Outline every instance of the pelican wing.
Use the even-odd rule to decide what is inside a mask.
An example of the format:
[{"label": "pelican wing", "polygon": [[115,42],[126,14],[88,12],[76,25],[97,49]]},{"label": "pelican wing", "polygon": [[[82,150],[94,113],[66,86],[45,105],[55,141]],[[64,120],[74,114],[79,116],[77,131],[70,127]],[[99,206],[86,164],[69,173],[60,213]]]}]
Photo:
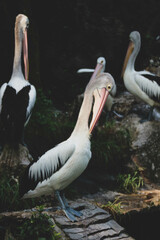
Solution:
[{"label": "pelican wing", "polygon": [[29,92],[29,99],[26,115],[26,119],[25,126],[27,124],[31,115],[33,108],[35,104],[36,98],[36,90],[34,86],[32,84]]},{"label": "pelican wing", "polygon": [[7,83],[5,83],[1,86],[0,91],[0,111],[1,113],[2,105],[2,99],[7,86]]},{"label": "pelican wing", "polygon": [[67,162],[74,152],[75,150],[75,145],[69,141],[68,140],[61,143],[52,149],[48,151],[38,159],[38,161],[32,164],[29,169],[29,173],[28,174],[29,178],[33,179],[36,181],[42,181],[48,178],[58,171],[59,171],[62,166]]},{"label": "pelican wing", "polygon": [[160,98],[160,77],[157,76],[153,74],[151,74],[148,72],[143,72],[140,74],[136,74],[135,79],[136,82],[143,92],[145,92],[149,97],[155,101],[158,101]]},{"label": "pelican wing", "polygon": [[156,76],[156,75],[146,70],[141,70],[143,71],[138,71],[139,74],[144,75],[149,75],[157,77]]}]

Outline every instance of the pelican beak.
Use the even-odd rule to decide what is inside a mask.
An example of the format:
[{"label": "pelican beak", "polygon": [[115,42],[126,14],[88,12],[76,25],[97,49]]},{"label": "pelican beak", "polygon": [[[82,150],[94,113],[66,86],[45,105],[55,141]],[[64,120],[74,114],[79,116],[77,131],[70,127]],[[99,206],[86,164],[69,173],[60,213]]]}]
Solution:
[{"label": "pelican beak", "polygon": [[80,69],[76,72],[79,73],[90,72],[94,72],[94,69],[83,68],[81,69]]},{"label": "pelican beak", "polygon": [[90,69],[86,68],[80,69],[76,72],[78,73],[91,72],[93,72],[93,74],[90,80],[95,78],[101,71],[103,67],[103,63],[97,63],[96,67],[94,68],[96,69]]},{"label": "pelican beak", "polygon": [[134,43],[131,41],[130,41],[127,52],[125,58],[122,71],[121,76],[122,77],[123,77],[127,64],[130,56],[133,51],[134,47]]},{"label": "pelican beak", "polygon": [[91,135],[91,133],[97,122],[100,116],[103,109],[105,103],[109,94],[109,92],[105,89],[107,88],[103,88],[101,89],[100,90],[100,91],[95,90],[94,95],[95,100],[93,108],[93,114],[92,119],[90,125],[89,132]]},{"label": "pelican beak", "polygon": [[28,79],[29,72],[29,68],[28,53],[28,47],[27,32],[27,28],[24,33],[23,42],[23,50],[24,64],[25,78],[27,81]]},{"label": "pelican beak", "polygon": [[91,77],[90,81],[94,79],[95,77],[101,73],[103,66],[103,64],[101,63],[97,63],[97,64],[93,73]]}]

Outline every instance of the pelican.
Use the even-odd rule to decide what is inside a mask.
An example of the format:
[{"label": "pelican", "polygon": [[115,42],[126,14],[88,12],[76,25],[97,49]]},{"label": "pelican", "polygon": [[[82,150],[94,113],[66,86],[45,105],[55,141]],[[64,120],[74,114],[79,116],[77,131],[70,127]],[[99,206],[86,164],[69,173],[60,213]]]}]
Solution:
[{"label": "pelican", "polygon": [[[140,50],[141,42],[140,32],[134,31],[129,34],[130,42],[126,55],[122,71],[122,75],[124,82],[124,84],[128,91],[130,92],[137,97],[151,106],[151,109],[149,113],[148,120],[151,120],[152,114],[154,107],[159,107],[160,105],[160,77],[159,77],[152,73],[145,70],[143,71],[136,71],[134,67],[135,61],[138,54]],[[141,121],[142,122],[145,120]]]},{"label": "pelican", "polygon": [[[62,209],[68,218],[72,221],[76,221],[75,217],[79,217],[83,214],[70,208],[65,197],[64,198],[63,190],[78,177],[79,177],[86,168],[89,162],[91,157],[90,142],[90,136],[96,124],[101,113],[106,100],[114,85],[114,81],[112,76],[108,73],[104,73],[100,76],[96,76],[98,71],[102,68],[102,64],[97,64],[95,71],[85,90],[84,97],[78,117],[76,124],[72,133],[70,137],[65,141],[59,144],[53,148],[48,151],[43,155],[35,162],[31,163],[27,168],[24,175],[20,179],[20,195],[23,198],[31,198],[38,197],[42,195],[50,195],[54,193],[59,202]],[[95,98],[93,109],[92,119],[89,126],[89,118],[92,108],[93,98]]]},{"label": "pelican", "polygon": [[[29,21],[28,17],[20,13],[16,18],[15,25],[15,48],[13,65],[13,69],[11,77],[8,83],[4,83],[1,87],[0,92],[0,116],[2,124],[4,135],[4,143],[20,143],[24,144],[23,139],[23,135],[24,127],[28,122],[32,112],[35,103],[36,97],[36,91],[34,86],[29,83],[28,78],[29,71],[28,54],[27,29],[29,25]],[[23,47],[24,69],[24,74],[23,76],[21,64],[21,59],[22,45]]]},{"label": "pelican", "polygon": [[[116,85],[115,82],[111,91],[111,94],[109,95],[105,105],[106,110],[109,112],[111,111],[112,106],[114,102],[114,98],[116,94]],[[105,70],[106,65],[106,61],[104,57],[99,57],[97,60],[97,64],[102,64],[102,68],[101,71],[100,71],[96,74],[100,74],[104,72]],[[90,72],[94,72],[94,69],[83,68],[81,69],[80,69],[76,72],[79,73]],[[116,115],[120,116],[119,114],[114,111],[113,111]]]},{"label": "pelican", "polygon": [[[104,72],[105,70],[106,65],[106,61],[104,57],[99,57],[97,60],[97,64],[102,64],[102,67],[100,72]],[[80,69],[76,72],[79,73],[90,72],[94,72],[94,69],[84,68]]]}]

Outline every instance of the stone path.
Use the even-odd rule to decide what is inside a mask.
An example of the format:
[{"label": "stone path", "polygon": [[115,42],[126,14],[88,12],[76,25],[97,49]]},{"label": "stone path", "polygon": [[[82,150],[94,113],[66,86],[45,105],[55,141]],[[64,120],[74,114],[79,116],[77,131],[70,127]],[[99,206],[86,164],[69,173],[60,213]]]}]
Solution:
[{"label": "stone path", "polygon": [[[77,218],[77,222],[72,222],[68,220],[68,219],[61,210],[54,211],[43,211],[48,214],[56,225],[55,230],[61,234],[61,239],[64,240],[118,240],[122,239],[127,240],[133,240],[133,238],[128,235],[123,227],[120,226],[116,221],[112,219],[111,215],[106,211],[93,204],[85,200],[79,199],[74,202],[70,202],[71,207],[82,212],[83,214],[82,218]],[[7,217],[13,220],[14,218],[23,220],[30,217],[33,211],[20,211],[18,212],[10,212],[0,213],[0,219],[2,220],[7,218]]]},{"label": "stone path", "polygon": [[72,240],[103,240],[107,239],[116,240],[123,239],[128,240],[132,240],[133,238],[131,237],[126,233],[124,228],[120,226],[117,222],[113,220],[110,214],[106,211],[100,208],[95,205],[88,202],[84,200],[80,199],[70,204],[74,209],[79,210],[83,213],[83,217],[79,218],[77,222],[70,222],[61,212],[61,215],[57,213],[54,213],[54,218],[55,222],[68,237]]}]

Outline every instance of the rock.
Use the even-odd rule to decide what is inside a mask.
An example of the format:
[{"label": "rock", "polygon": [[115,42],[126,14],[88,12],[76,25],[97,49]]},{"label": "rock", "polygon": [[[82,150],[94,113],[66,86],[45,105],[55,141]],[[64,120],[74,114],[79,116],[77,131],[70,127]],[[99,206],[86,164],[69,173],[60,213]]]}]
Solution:
[{"label": "rock", "polygon": [[[70,202],[71,207],[81,211],[84,215],[75,222],[70,222],[66,217],[61,210],[54,212],[43,212],[50,216],[58,227],[57,229],[61,234],[62,239],[65,240],[69,239],[72,240],[89,240],[108,239],[113,240],[126,239],[130,240],[134,239],[126,233],[124,228],[119,225],[116,221],[112,219],[111,215],[106,211],[91,203],[85,200],[78,199],[74,202]],[[30,218],[32,213],[33,212],[29,212],[19,211],[21,212],[0,213],[0,221],[2,222],[6,217],[14,219],[24,220],[26,218]],[[6,234],[8,234],[8,230],[7,232]]]},{"label": "rock", "polygon": [[33,159],[29,152],[29,150],[24,146],[20,144],[19,144],[17,148],[14,148],[7,144],[6,144],[3,149],[0,156],[0,167],[1,171],[4,169],[11,169],[12,172],[19,172],[27,166]]},{"label": "rock", "polygon": [[114,102],[114,107],[113,107],[116,112],[124,116],[127,116],[128,114],[131,110],[133,106],[134,104],[135,106],[136,100],[133,96],[133,95],[126,91],[126,92],[121,93],[119,96],[115,97]]},{"label": "rock", "polygon": [[83,199],[89,201],[96,202],[101,204],[105,204],[109,201],[114,202],[117,197],[119,197],[119,193],[114,191],[108,190],[109,191],[104,190],[100,190],[102,191],[99,191],[94,194],[87,194],[83,196]]},{"label": "rock", "polygon": [[117,122],[117,128],[126,128],[130,135],[130,144],[132,155],[132,159],[139,168],[143,173],[145,177],[156,183],[160,183],[160,149],[159,145],[160,139],[160,122],[155,120],[149,121],[142,123],[139,121],[146,115],[147,117],[150,107],[142,102],[138,102],[134,96],[128,93],[124,92],[115,100],[115,104],[114,108],[117,112],[121,105],[120,112],[124,117],[121,122]]}]

